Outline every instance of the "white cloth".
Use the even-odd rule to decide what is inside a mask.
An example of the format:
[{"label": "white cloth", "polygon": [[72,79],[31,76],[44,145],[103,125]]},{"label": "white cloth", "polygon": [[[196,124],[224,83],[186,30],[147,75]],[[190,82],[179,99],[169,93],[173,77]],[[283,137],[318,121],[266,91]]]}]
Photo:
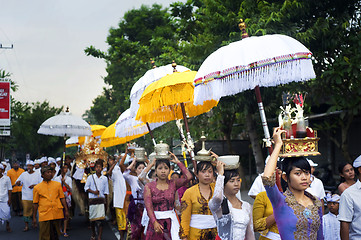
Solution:
[{"label": "white cloth", "polygon": [[350,222],[349,237],[350,240],[357,240],[361,239],[361,183],[359,179],[357,182],[348,188],[342,193],[340,201],[339,210],[338,221]]},{"label": "white cloth", "polygon": [[76,170],[74,174],[73,173],[73,178],[77,180],[82,180],[84,172],[84,169],[78,168],[76,165]]},{"label": "white cloth", "polygon": [[0,221],[3,225],[4,223],[4,222],[9,220],[11,219],[10,208],[10,207],[7,202],[0,202]]},{"label": "white cloth", "polygon": [[281,240],[280,235],[276,233],[269,231],[268,231],[266,235],[263,237],[265,237],[272,240]]},{"label": "white cloth", "polygon": [[142,226],[144,226],[144,234],[146,235],[147,228],[149,221],[149,217],[147,213],[146,208],[144,208],[142,217],[141,222]]},{"label": "white cloth", "polygon": [[311,177],[311,181],[312,181],[309,188],[306,189],[306,191],[313,195],[317,197],[321,200],[323,200],[326,195],[325,194],[324,188],[323,184],[321,180],[312,175]]},{"label": "white cloth", "polygon": [[249,196],[256,196],[261,192],[266,191],[263,184],[261,176],[263,175],[261,174],[259,174],[254,181],[248,193]]},{"label": "white cloth", "polygon": [[[73,191],[72,190],[72,180],[69,176],[65,175],[65,183],[70,187],[70,191],[69,192]],[[69,205],[67,206],[70,206],[71,200],[71,194],[69,194],[65,196],[67,204]],[[62,184],[62,176],[60,175],[56,177],[55,177],[54,181],[56,181]]]},{"label": "white cloth", "polygon": [[252,234],[253,232],[252,208],[251,205],[247,202],[242,201],[242,209],[237,209],[232,207],[232,204],[228,201],[229,210],[233,217],[233,239],[245,239],[247,230],[251,231]]},{"label": "white cloth", "polygon": [[97,198],[101,197],[104,198],[106,193],[107,196],[109,193],[108,180],[105,176],[101,175],[99,178],[96,174],[93,174],[88,176],[86,183],[84,188],[85,192],[89,189],[94,191],[98,190],[99,191],[99,195],[95,195],[95,194],[89,192],[88,195],[89,198]]},{"label": "white cloth", "polygon": [[[210,209],[217,224],[218,234],[223,233],[228,236],[219,235],[222,240],[227,239],[232,240],[244,239],[251,240],[255,239],[253,228],[252,208],[250,204],[244,201],[240,200],[242,203],[242,209],[237,209],[233,208],[231,202],[227,201],[230,212],[230,214],[224,215],[222,213],[222,208],[221,206],[224,199],[224,181],[225,177],[218,175],[213,195],[208,204]],[[232,216],[230,221],[229,216]]]},{"label": "white cloth", "polygon": [[42,181],[43,179],[35,172],[34,171],[31,175],[30,173],[26,171],[21,174],[16,181],[17,183],[19,180],[22,186],[22,200],[28,200],[32,201],[33,199],[33,188],[28,188],[32,185],[36,185]]},{"label": "white cloth", "polygon": [[353,167],[356,168],[360,167],[361,165],[361,155],[355,159],[353,163]]},{"label": "white cloth", "polygon": [[[65,176],[65,182],[72,190],[72,179],[66,175]],[[56,181],[60,183],[62,183],[62,176],[60,175],[56,177],[54,181]]]},{"label": "white cloth", "polygon": [[[130,174],[130,170],[126,170],[123,175],[125,179],[131,188],[131,190],[133,198],[137,199],[141,198],[142,200],[143,196],[143,190],[139,184],[138,181],[138,177]],[[143,201],[135,200],[135,204],[139,203],[143,203]]]},{"label": "white cloth", "polygon": [[104,204],[98,204],[96,205],[90,205],[89,208],[89,220],[92,221],[101,220],[105,219],[105,208]]},{"label": "white cloth", "polygon": [[325,198],[326,200],[326,202],[335,202],[339,203],[340,197],[338,194],[335,194],[331,195],[331,193],[328,193]]},{"label": "white cloth", "polygon": [[191,217],[190,223],[190,227],[200,229],[207,229],[216,228],[216,223],[213,216],[211,215],[192,214]]},{"label": "white cloth", "polygon": [[171,227],[170,231],[172,240],[180,240],[179,235],[179,227],[180,227],[176,214],[174,210],[170,210],[166,211],[154,211],[154,213],[157,219],[166,219],[170,218],[171,220]]},{"label": "white cloth", "polygon": [[121,171],[119,166],[115,166],[112,172],[111,178],[113,182],[113,193],[114,191],[113,198],[113,203],[114,207],[121,208],[125,207],[124,206],[124,202],[126,194],[126,183],[123,175]]},{"label": "white cloth", "polygon": [[10,178],[7,176],[2,175],[4,176],[0,177],[0,202],[8,204],[7,203],[7,202],[9,198],[8,191],[11,190],[12,190],[12,186]]},{"label": "white cloth", "polygon": [[7,165],[5,169],[5,171],[3,175],[7,175],[6,174],[11,168],[11,166],[9,162],[7,162],[6,165]]},{"label": "white cloth", "polygon": [[323,216],[323,231],[324,239],[327,240],[340,240],[340,223],[337,218],[338,217],[330,212],[329,213]]}]

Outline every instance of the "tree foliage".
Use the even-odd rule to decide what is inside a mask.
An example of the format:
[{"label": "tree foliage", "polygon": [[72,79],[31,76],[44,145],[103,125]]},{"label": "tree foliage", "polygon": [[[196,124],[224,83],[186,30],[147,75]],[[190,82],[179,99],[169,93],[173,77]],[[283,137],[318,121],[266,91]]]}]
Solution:
[{"label": "tree foliage", "polygon": [[[155,58],[157,65],[165,65],[174,59],[179,63],[196,71],[206,57],[220,47],[242,38],[237,24],[240,17],[246,21],[248,34],[252,36],[277,33],[290,36],[300,41],[313,52],[313,60],[317,78],[304,83],[293,83],[285,86],[261,89],[267,116],[272,118],[276,117],[278,107],[281,103],[281,91],[308,92],[307,109],[315,111],[317,105],[324,105],[331,111],[336,109],[345,111],[336,122],[336,128],[342,128],[347,137],[348,125],[343,123],[351,122],[355,116],[359,115],[360,107],[360,33],[360,1],[354,0],[339,1],[335,0],[316,1],[310,0],[244,0],[240,1],[224,0],[189,0],[185,3],[175,2],[167,10],[158,5],[131,10],[124,15],[117,28],[110,29],[107,41],[110,46],[107,52],[101,52],[93,46],[86,49],[86,54],[104,59],[107,63],[107,76],[103,79],[109,86],[102,95],[94,100],[94,104],[90,111],[99,123],[109,125],[123,111],[129,107],[129,95],[131,86],[150,68],[149,58]],[[234,131],[233,126],[237,125],[244,129],[247,123],[244,119],[258,119],[255,96],[250,90],[235,96],[222,98],[218,107],[213,109],[212,112],[192,119],[190,126],[195,132],[196,137],[199,133],[199,123],[209,129],[211,137],[231,139],[240,133]],[[342,138],[340,147],[344,152],[345,159],[349,160],[347,153],[347,140]],[[257,132],[262,135],[260,127]],[[167,131],[163,136],[171,132]]]},{"label": "tree foliage", "polygon": [[14,100],[12,101],[12,124],[11,126],[12,136],[8,144],[9,144],[8,155],[14,152],[20,158],[25,158],[25,154],[30,153],[31,158],[34,159],[43,155],[48,156],[53,156],[62,152],[64,142],[62,138],[43,135],[37,133],[40,126],[45,120],[60,113],[62,109],[50,106],[49,102],[24,103]]}]

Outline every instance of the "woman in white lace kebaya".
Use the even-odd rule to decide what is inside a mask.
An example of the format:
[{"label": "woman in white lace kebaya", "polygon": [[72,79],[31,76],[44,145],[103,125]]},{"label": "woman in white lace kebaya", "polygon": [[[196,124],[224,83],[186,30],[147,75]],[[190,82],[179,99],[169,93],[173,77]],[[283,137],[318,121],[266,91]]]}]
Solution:
[{"label": "woman in white lace kebaya", "polygon": [[241,240],[245,239],[250,240],[254,240],[253,222],[252,217],[252,208],[250,204],[237,198],[236,194],[240,191],[241,183],[239,174],[237,170],[224,170],[224,163],[217,161],[217,168],[218,174],[213,196],[209,203],[209,207],[216,221],[218,234],[216,239],[227,240]]}]

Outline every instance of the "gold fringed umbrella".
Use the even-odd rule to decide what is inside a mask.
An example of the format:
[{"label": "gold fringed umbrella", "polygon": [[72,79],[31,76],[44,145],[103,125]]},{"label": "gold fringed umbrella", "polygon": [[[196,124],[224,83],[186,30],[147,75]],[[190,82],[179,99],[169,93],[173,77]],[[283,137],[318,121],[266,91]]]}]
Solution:
[{"label": "gold fringed umbrella", "polygon": [[[175,72],[164,77],[148,86],[143,93],[139,101],[139,108],[136,116],[136,120],[140,120],[144,122],[152,123],[157,122],[166,122],[174,120],[183,119],[183,114],[185,113],[187,117],[193,117],[208,111],[219,103],[215,100],[204,101],[203,105],[193,105],[193,95],[194,91],[193,80],[197,72],[195,71],[186,71],[184,72]],[[184,105],[184,113],[182,109],[182,105]]]},{"label": "gold fringed umbrella", "polygon": [[[100,125],[90,125],[92,133],[92,137],[100,137],[102,135],[106,128],[106,126]],[[85,139],[85,138],[86,137],[82,136],[80,137],[79,138],[79,142],[78,140],[79,145],[84,145]]]},{"label": "gold fringed umbrella", "polygon": [[196,167],[193,150],[194,146],[189,130],[187,119],[187,117],[193,117],[209,111],[212,108],[218,104],[218,100],[212,100],[204,101],[202,105],[193,105],[193,95],[194,91],[193,80],[197,72],[195,71],[185,71],[180,73],[175,70],[177,64],[173,63],[174,73],[170,74],[151,84],[145,89],[139,101],[139,108],[137,113],[136,120],[140,120],[144,122],[154,123],[155,122],[167,122],[169,121],[183,119],[184,121],[187,134],[187,140],[183,139],[187,144],[190,152],[194,167]]},{"label": "gold fringed umbrella", "polygon": [[141,137],[143,135],[137,135],[124,137],[120,138],[121,137],[116,137],[115,132],[116,134],[116,127],[115,129],[116,123],[113,123],[113,124],[106,128],[102,135],[101,136],[101,140],[100,147],[110,147],[118,145],[123,144],[137,138]]}]

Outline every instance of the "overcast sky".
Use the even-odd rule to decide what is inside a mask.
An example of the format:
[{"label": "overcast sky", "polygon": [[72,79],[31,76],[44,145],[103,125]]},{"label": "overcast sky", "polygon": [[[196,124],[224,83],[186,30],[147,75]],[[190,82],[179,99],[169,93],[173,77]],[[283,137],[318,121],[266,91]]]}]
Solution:
[{"label": "overcast sky", "polygon": [[138,8],[143,4],[150,6],[154,3],[158,3],[167,8],[174,0],[56,0],[1,0],[0,29],[0,42],[4,47],[14,44],[14,48],[10,50],[0,49],[0,68],[12,73],[12,78],[19,86],[19,90],[12,94],[16,99],[25,102],[32,102],[48,100],[52,106],[58,107],[62,106],[69,106],[70,110],[74,115],[81,116],[92,104],[92,100],[102,93],[102,89],[105,85],[102,78],[107,75],[105,69],[106,65],[104,61],[84,54],[84,49],[91,45],[104,51],[109,47],[105,42],[110,27],[116,27],[126,11],[134,8]]}]

